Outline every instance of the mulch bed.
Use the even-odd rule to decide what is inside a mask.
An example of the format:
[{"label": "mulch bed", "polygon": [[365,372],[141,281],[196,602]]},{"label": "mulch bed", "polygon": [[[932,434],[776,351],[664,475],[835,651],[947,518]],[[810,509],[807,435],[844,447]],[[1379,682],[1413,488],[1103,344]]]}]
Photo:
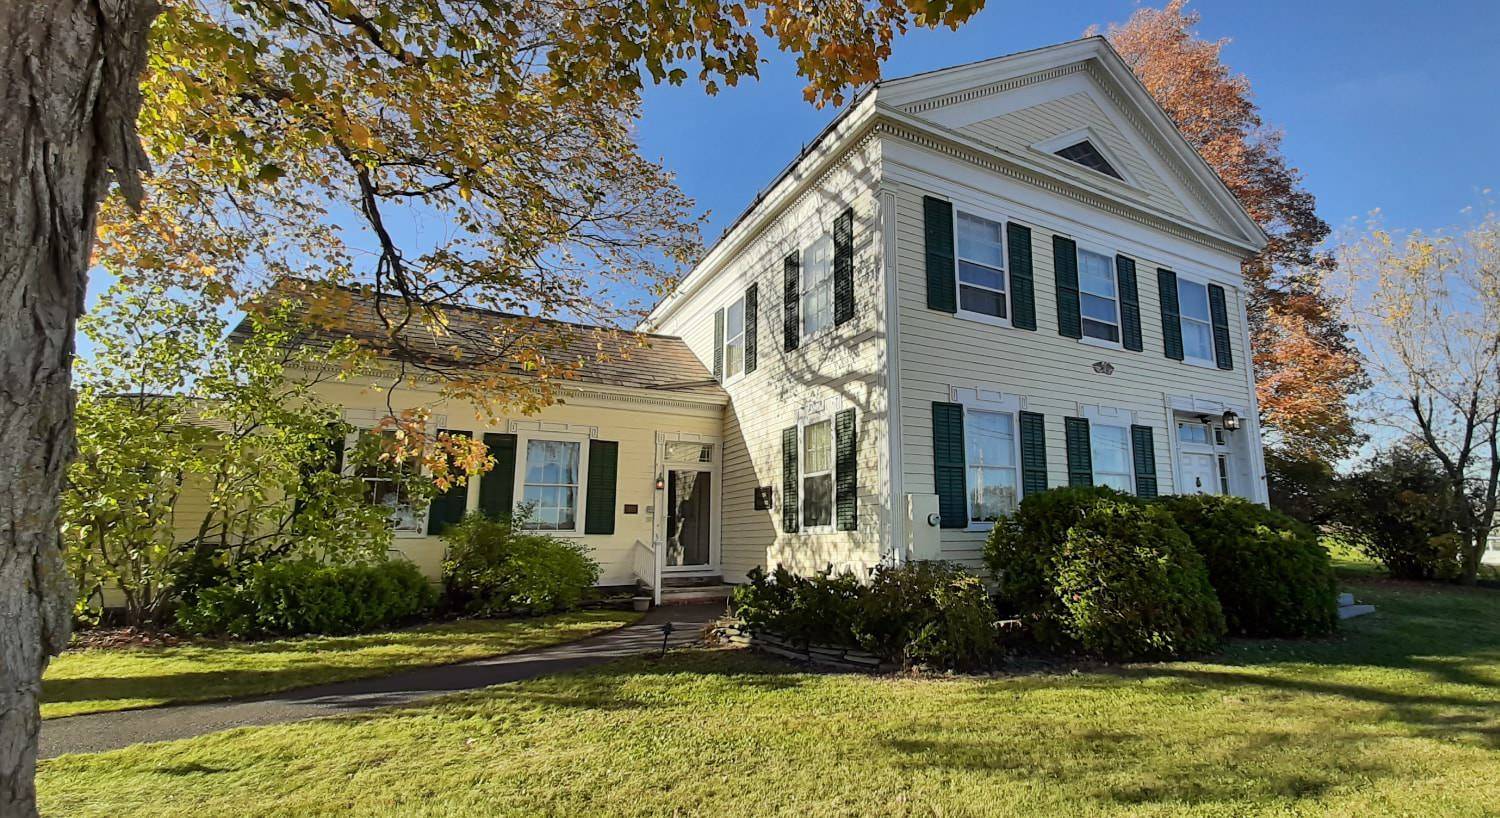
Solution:
[{"label": "mulch bed", "polygon": [[132,648],[141,647],[172,647],[192,641],[164,632],[148,631],[130,627],[101,627],[75,632],[66,650],[73,651],[96,649]]}]

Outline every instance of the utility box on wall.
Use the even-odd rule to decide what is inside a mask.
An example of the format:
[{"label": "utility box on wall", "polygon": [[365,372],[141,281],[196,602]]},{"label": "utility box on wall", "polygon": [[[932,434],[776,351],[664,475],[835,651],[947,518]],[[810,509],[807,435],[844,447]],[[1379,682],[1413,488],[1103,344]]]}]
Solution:
[{"label": "utility box on wall", "polygon": [[934,494],[906,494],[906,515],[905,538],[906,553],[911,560],[936,560],[941,558],[941,533],[938,496]]}]

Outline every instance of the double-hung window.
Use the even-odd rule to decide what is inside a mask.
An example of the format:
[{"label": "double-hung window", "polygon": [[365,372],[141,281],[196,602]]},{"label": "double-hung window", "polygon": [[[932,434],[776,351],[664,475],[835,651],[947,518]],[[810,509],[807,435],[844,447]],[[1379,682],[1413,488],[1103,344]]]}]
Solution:
[{"label": "double-hung window", "polygon": [[812,243],[803,254],[802,286],[800,304],[802,339],[808,339],[824,329],[833,326],[834,319],[833,302],[833,255],[834,249],[832,237],[825,234]]},{"label": "double-hung window", "polygon": [[524,466],[522,472],[522,503],[530,507],[525,527],[536,530],[568,532],[577,531],[580,493],[581,457],[582,444],[577,441],[530,439],[526,441]]},{"label": "double-hung window", "polygon": [[1018,502],[1017,447],[1013,413],[979,410],[967,408],[964,413],[969,517],[971,525],[992,523],[1014,511]]},{"label": "double-hung window", "polygon": [[1108,425],[1094,421],[1089,424],[1090,443],[1094,485],[1106,486],[1128,493],[1134,493],[1130,435],[1128,426]]},{"label": "double-hung window", "polygon": [[1002,223],[959,211],[956,222],[957,267],[959,306],[963,311],[1004,319],[1009,318]]},{"label": "double-hung window", "polygon": [[1113,261],[1109,256],[1079,248],[1077,252],[1081,322],[1083,336],[1117,344],[1121,340],[1118,292]]},{"label": "double-hung window", "polygon": [[1203,284],[1177,276],[1177,284],[1183,351],[1186,359],[1212,365],[1215,361],[1211,319],[1207,287]]},{"label": "double-hung window", "polygon": [[726,381],[743,374],[745,366],[745,299],[741,297],[731,304],[725,312],[724,371]]},{"label": "double-hung window", "polygon": [[803,529],[831,528],[833,520],[835,475],[834,438],[833,423],[831,418],[805,424],[802,428],[801,516]]}]

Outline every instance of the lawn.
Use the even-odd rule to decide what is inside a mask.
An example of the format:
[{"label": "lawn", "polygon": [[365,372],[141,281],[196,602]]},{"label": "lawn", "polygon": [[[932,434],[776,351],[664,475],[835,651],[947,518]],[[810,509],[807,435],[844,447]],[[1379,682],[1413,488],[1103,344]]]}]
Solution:
[{"label": "lawn", "polygon": [[308,685],[383,675],[411,668],[465,661],[566,642],[632,623],[640,614],[618,611],[584,611],[526,620],[465,620],[426,625],[398,631],[343,637],[310,637],[246,643],[196,644],[161,648],[94,649],[68,652],[53,660],[44,676],[42,714],[46,718],[269,693]]},{"label": "lawn", "polygon": [[1212,661],[1143,665],[981,679],[910,679],[810,673],[738,651],[692,650],[467,694],[432,704],[334,720],[247,730],[42,763],[39,781],[43,809],[50,814],[263,815],[374,814],[427,815],[1004,815],[1243,815],[1493,814],[1500,771],[1500,591],[1360,582],[1355,592],[1379,606],[1378,614],[1349,622],[1343,636],[1312,642],[1236,642]]}]

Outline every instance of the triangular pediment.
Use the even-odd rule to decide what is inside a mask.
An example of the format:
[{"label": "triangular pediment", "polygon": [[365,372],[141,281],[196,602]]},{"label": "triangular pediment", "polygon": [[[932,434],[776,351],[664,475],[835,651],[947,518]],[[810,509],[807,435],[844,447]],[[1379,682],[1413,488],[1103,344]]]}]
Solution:
[{"label": "triangular pediment", "polygon": [[964,137],[1048,175],[1254,245],[1263,241],[1263,234],[1203,160],[1191,148],[1103,38],[1087,39],[885,82],[878,89],[879,104]]}]

